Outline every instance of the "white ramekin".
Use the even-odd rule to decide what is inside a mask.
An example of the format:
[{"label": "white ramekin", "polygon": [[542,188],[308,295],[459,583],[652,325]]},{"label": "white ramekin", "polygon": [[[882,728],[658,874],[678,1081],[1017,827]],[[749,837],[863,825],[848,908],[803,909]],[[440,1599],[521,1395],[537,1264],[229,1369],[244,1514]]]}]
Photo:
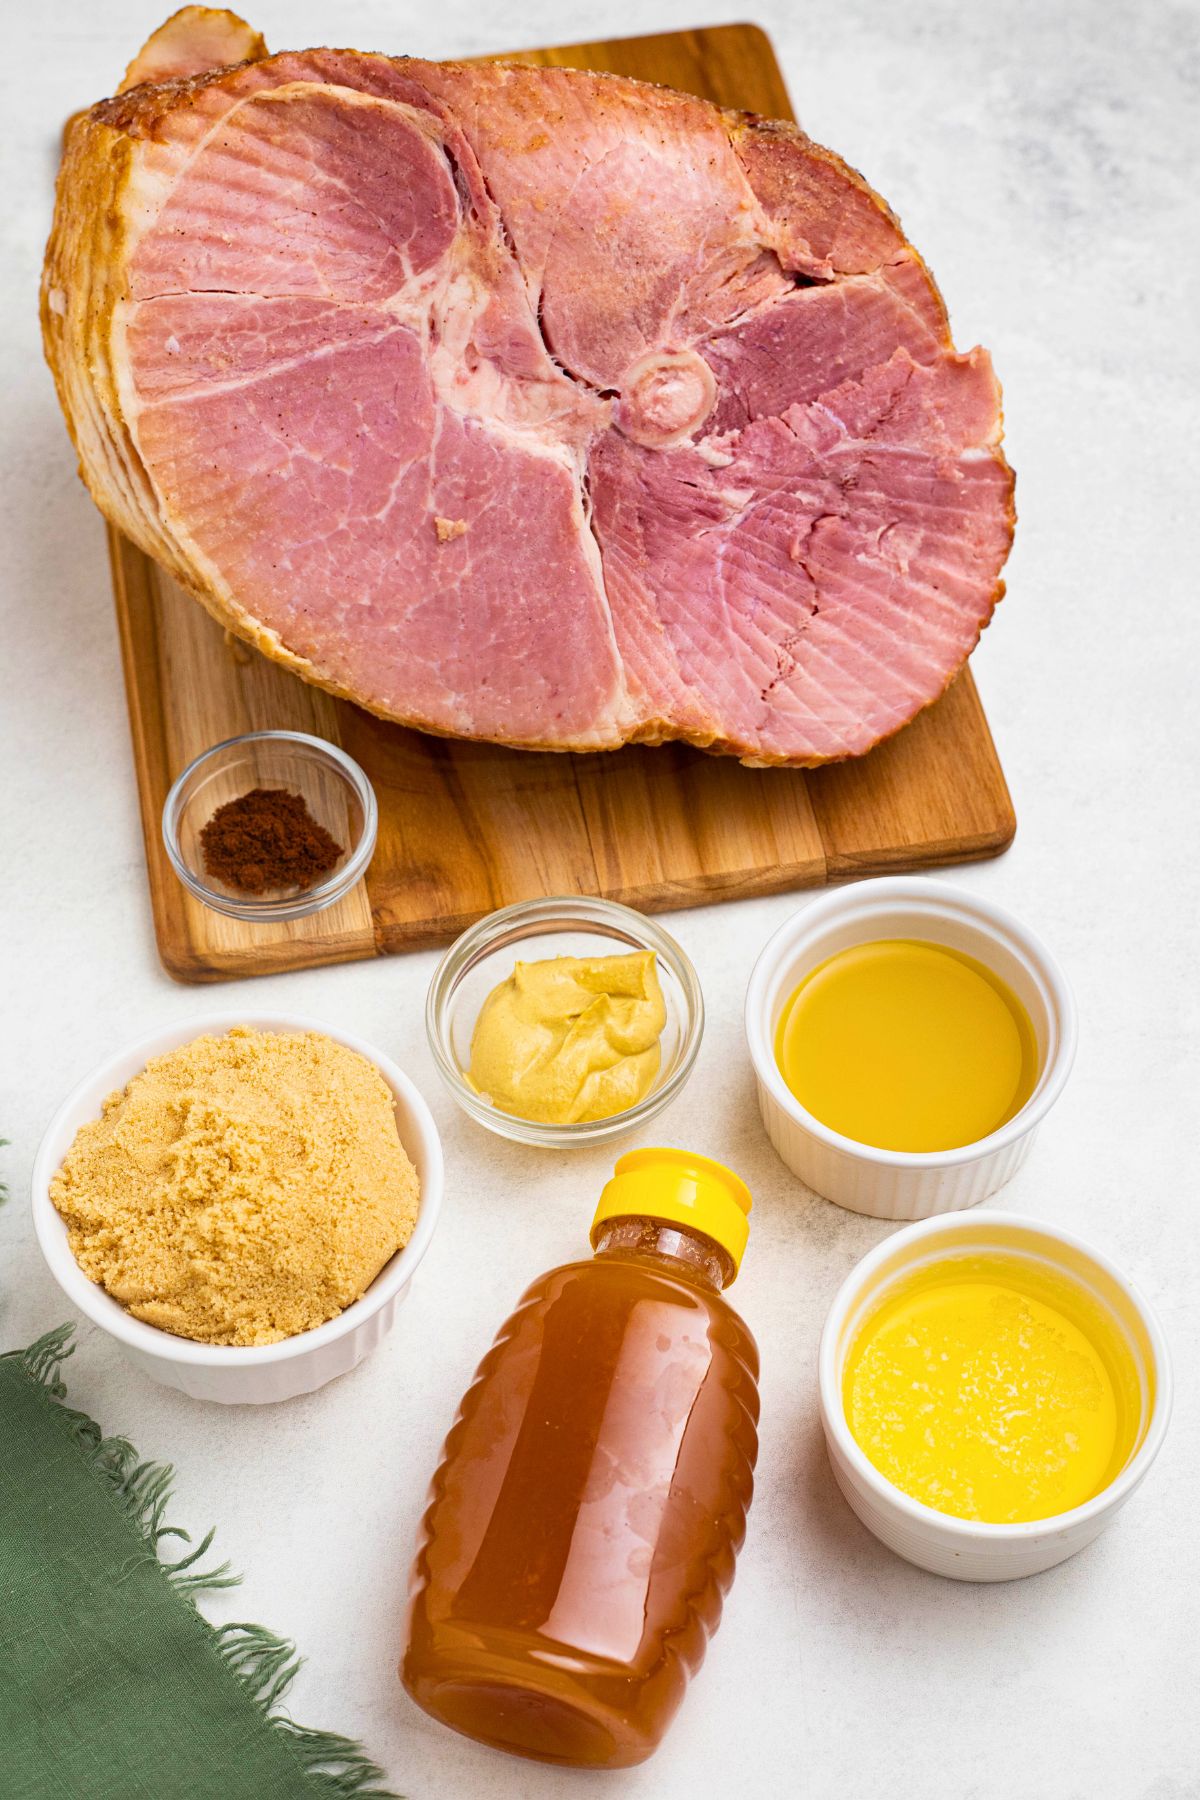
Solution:
[{"label": "white ramekin", "polygon": [[[1063,1089],[1075,1055],[1076,1025],[1073,997],[1062,970],[1038,937],[1004,909],[968,890],[919,876],[868,880],[828,892],[796,912],[770,939],[753,969],[746,998],[745,1027],[763,1121],[774,1147],[788,1167],[816,1192],[852,1211],[898,1222],[972,1206],[1001,1187],[1024,1161],[1040,1123]],[[799,1103],[786,1084],[775,1056],[776,1033],[785,1005],[802,978],[830,956],[857,944],[890,937],[934,941],[973,956],[1000,975],[1026,1007],[1037,1037],[1040,1073],[1032,1096],[1016,1116],[986,1138],[959,1149],[923,1154],[884,1150],[856,1142],[822,1124]]]},{"label": "white ramekin", "polygon": [[[888,1237],[856,1265],[835,1296],[824,1327],[819,1352],[819,1401],[823,1428],[835,1478],[852,1509],[873,1534],[898,1555],[933,1573],[962,1580],[1003,1581],[1041,1572],[1074,1555],[1104,1529],[1142,1481],[1162,1444],[1171,1411],[1171,1371],[1166,1343],[1154,1313],[1139,1292],[1106,1257],[1067,1232],[1013,1213],[956,1213],[922,1221]],[[1068,1274],[1109,1314],[1128,1344],[1138,1371],[1142,1400],[1141,1421],[1131,1457],[1112,1483],[1087,1503],[1047,1520],[1007,1525],[977,1523],[937,1512],[897,1489],[872,1465],[853,1438],[845,1416],[842,1393],[845,1360],[859,1324],[894,1281],[920,1264],[952,1254],[1000,1251],[1035,1259]]]},{"label": "white ramekin", "polygon": [[[386,1335],[433,1235],[443,1194],[443,1159],[431,1113],[415,1086],[396,1064],[367,1043],[326,1022],[302,1016],[240,1011],[185,1020],[141,1038],[102,1064],[70,1093],[48,1126],[35,1159],[31,1183],[34,1225],[45,1261],[66,1295],[88,1318],[119,1342],[129,1360],[150,1377],[198,1399],[228,1403],[263,1403],[287,1399],[314,1390],[356,1366]],[[153,1058],[205,1034],[221,1034],[238,1025],[274,1032],[317,1031],[361,1054],[377,1067],[393,1093],[399,1137],[417,1172],[421,1188],[418,1218],[410,1242],[391,1258],[362,1297],[325,1325],[262,1348],[213,1346],[176,1336],[136,1319],[82,1272],[70,1249],[65,1224],[50,1199],[49,1187],[81,1124],[99,1116],[104,1098],[121,1088]]]}]

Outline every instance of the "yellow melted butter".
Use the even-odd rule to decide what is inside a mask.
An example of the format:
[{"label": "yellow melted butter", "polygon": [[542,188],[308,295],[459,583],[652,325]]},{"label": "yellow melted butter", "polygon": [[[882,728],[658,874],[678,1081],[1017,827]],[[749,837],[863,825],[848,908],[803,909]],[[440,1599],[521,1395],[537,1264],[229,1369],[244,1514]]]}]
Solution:
[{"label": "yellow melted butter", "polygon": [[777,1032],[776,1057],[788,1086],[811,1115],[844,1136],[878,1148],[911,1152],[936,1152],[978,1142],[1013,1117],[1029,1099],[1039,1074],[1036,1038],[1026,1009],[1001,979],[976,959],[936,943],[898,939],[859,944],[834,955],[806,976],[787,1002]]},{"label": "yellow melted butter", "polygon": [[1139,1378],[1128,1345],[1110,1316],[1071,1278],[1017,1255],[991,1254],[941,1259],[901,1281],[861,1325],[849,1352],[843,1380],[843,1406],[853,1437],[876,1469],[898,1488],[937,1511],[983,1522],[1010,1523],[1048,1518],[1082,1504],[1109,1484],[1133,1452],[1141,1415]]}]

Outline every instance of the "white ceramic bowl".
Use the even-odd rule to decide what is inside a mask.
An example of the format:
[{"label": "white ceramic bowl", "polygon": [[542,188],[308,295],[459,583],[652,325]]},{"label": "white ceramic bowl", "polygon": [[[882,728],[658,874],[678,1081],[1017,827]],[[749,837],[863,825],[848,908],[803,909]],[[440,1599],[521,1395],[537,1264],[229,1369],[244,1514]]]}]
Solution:
[{"label": "white ceramic bowl", "polygon": [[[356,1366],[386,1335],[433,1235],[443,1194],[443,1159],[431,1113],[415,1086],[394,1062],[363,1041],[328,1023],[302,1016],[239,1011],[185,1020],[143,1037],[106,1061],[74,1089],[54,1116],[39,1146],[32,1177],[32,1205],[36,1234],[46,1262],[65,1294],[88,1318],[120,1343],[127,1357],[149,1377],[199,1399],[228,1403],[262,1403],[286,1399],[314,1390]],[[239,1024],[266,1031],[318,1031],[364,1056],[377,1067],[394,1095],[398,1134],[420,1180],[419,1216],[409,1243],[391,1258],[360,1300],[324,1325],[271,1345],[245,1348],[207,1345],[176,1336],[136,1319],[82,1272],[69,1247],[66,1226],[50,1199],[49,1186],[81,1124],[99,1116],[103,1100],[142,1070],[149,1059],[207,1034],[221,1035]]]},{"label": "white ceramic bowl", "polygon": [[[1037,1129],[1065,1085],[1076,1050],[1075,1005],[1064,974],[1041,940],[1006,910],[972,892],[922,877],[872,879],[834,890],[809,903],[783,925],[768,942],[753,970],[746,998],[745,1030],[756,1077],[760,1111],[770,1139],[786,1165],[815,1191],[849,1210],[895,1221],[912,1220],[974,1205],[1006,1183],[1027,1155]],[[830,956],[860,943],[893,937],[937,942],[970,955],[999,974],[1025,1006],[1037,1037],[1039,1078],[1027,1104],[996,1132],[963,1148],[924,1154],[879,1149],[850,1139],[824,1125],[801,1105],[786,1084],[774,1052],[780,1016],[800,980]]]},{"label": "white ceramic bowl", "polygon": [[[1163,1442],[1171,1409],[1171,1374],[1166,1342],[1152,1310],[1137,1290],[1106,1257],[1068,1233],[1019,1215],[989,1211],[953,1214],[919,1222],[887,1238],[856,1265],[836,1295],[824,1326],[819,1353],[819,1399],[822,1423],[834,1475],[848,1503],[870,1531],[897,1554],[927,1571],[962,1580],[1001,1581],[1041,1572],[1073,1555],[1100,1534],[1142,1481]],[[952,1254],[975,1254],[998,1250],[1051,1264],[1084,1288],[1115,1322],[1131,1351],[1141,1390],[1141,1417],[1131,1456],[1113,1482],[1085,1504],[1046,1520],[1008,1525],[978,1523],[937,1512],[899,1490],[872,1465],[853,1438],[845,1417],[842,1393],[845,1360],[861,1321],[894,1282],[922,1263]]]}]

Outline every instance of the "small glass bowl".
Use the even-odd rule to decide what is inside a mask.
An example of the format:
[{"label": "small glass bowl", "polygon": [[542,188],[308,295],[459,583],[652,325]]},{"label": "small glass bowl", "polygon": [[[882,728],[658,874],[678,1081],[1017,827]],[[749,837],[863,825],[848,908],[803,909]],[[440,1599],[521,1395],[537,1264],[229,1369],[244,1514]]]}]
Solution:
[{"label": "small glass bowl", "polygon": [[[516,1142],[555,1148],[595,1145],[648,1123],[678,1095],[693,1069],[704,1029],[703,999],[695,969],[681,947],[653,920],[621,904],[597,898],[556,897],[514,904],[486,916],[459,937],[441,960],[430,985],[426,1008],[427,1035],[441,1077],[462,1110],[487,1129]],[[606,1119],[561,1124],[532,1121],[502,1111],[470,1084],[466,1074],[476,1019],[487,995],[511,974],[515,962],[561,956],[592,957],[630,950],[654,950],[668,1018],[660,1040],[661,1065],[652,1090],[640,1103]]]},{"label": "small glass bowl", "polygon": [[[170,789],[162,813],[162,836],[171,865],[188,892],[211,909],[242,921],[267,922],[305,918],[329,906],[350,891],[366,871],[375,847],[379,811],[373,789],[359,765],[336,745],[305,733],[266,729],[226,740],[201,753],[183,770]],[[301,795],[313,817],[342,845],[345,853],[329,874],[308,888],[279,888],[259,895],[247,895],[211,877],[205,868],[199,833],[218,807],[257,787],[283,788]]]}]

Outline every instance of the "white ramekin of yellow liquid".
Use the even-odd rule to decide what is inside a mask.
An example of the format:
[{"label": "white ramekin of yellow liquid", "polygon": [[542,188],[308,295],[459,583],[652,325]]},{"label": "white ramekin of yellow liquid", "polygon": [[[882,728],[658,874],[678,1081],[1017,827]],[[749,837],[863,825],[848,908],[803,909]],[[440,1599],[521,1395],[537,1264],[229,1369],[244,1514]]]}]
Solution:
[{"label": "white ramekin of yellow liquid", "polygon": [[[1075,1053],[1076,1021],[1072,993],[1059,965],[1039,938],[1008,911],[970,891],[921,876],[869,880],[831,891],[805,905],[774,934],[757,960],[747,991],[745,1025],[763,1122],[775,1148],[788,1167],[818,1193],[852,1211],[905,1222],[972,1206],[1004,1185],[1027,1155],[1037,1129],[1065,1086]],[[808,995],[838,962],[892,945],[921,958],[945,952],[967,971],[981,994],[990,982],[998,1010],[1012,1015],[1013,1104],[992,1122],[985,1107],[973,1114],[969,1106],[957,1142],[949,1128],[950,1148],[922,1139],[920,1092],[896,1099],[873,1142],[868,1108],[861,1124],[862,1101],[885,1101],[896,1075],[882,1079],[847,1027],[844,1031],[842,1093],[826,1092],[806,1106],[785,1074],[783,1038],[801,994]],[[825,1013],[843,1024],[852,1011],[838,997]],[[969,1016],[956,1024],[972,1046]],[[1025,1076],[1019,1069],[1022,1040],[1027,1048]],[[992,1067],[986,1054],[978,1056],[981,1074]]]},{"label": "white ramekin of yellow liquid", "polygon": [[1041,1572],[1068,1558],[1099,1535],[1143,1480],[1163,1441],[1171,1409],[1171,1375],[1166,1342],[1151,1307],[1108,1258],[1072,1235],[1029,1218],[986,1210],[921,1220],[887,1238],[853,1268],[830,1307],[819,1350],[819,1404],[832,1469],[844,1497],[867,1528],[896,1554],[933,1573],[962,1580],[1001,1581]]}]

